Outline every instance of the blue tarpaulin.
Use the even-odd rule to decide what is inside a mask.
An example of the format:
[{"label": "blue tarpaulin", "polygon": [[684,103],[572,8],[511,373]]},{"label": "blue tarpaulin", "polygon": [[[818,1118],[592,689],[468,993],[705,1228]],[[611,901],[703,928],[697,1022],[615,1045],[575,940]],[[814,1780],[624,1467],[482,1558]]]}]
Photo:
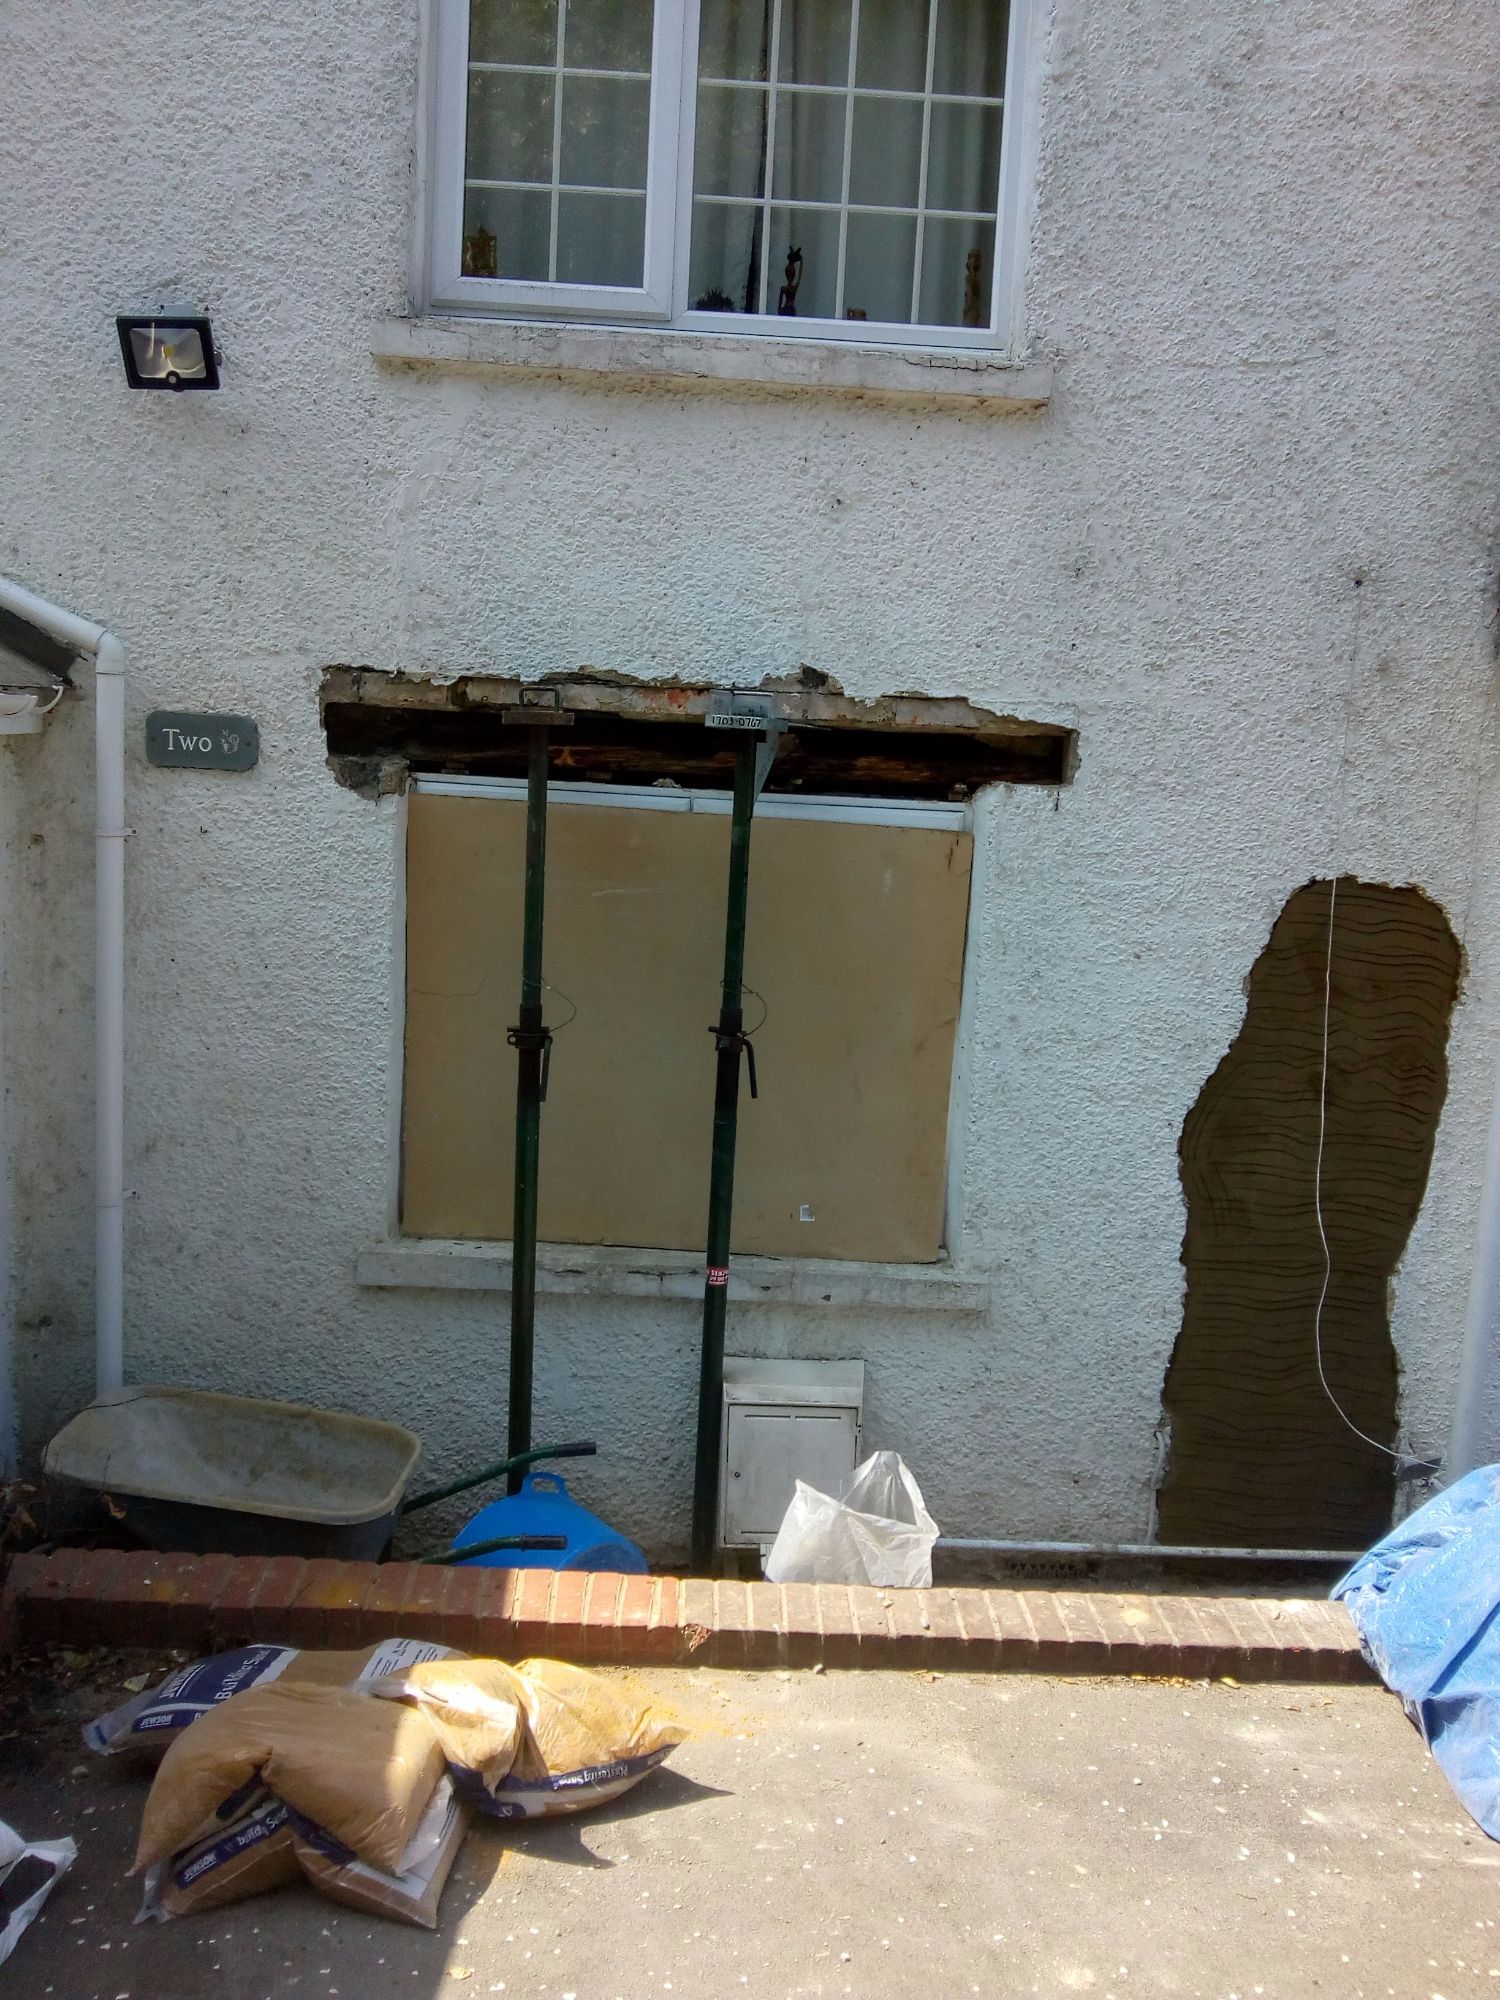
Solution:
[{"label": "blue tarpaulin", "polygon": [[1335,1584],[1332,1595],[1347,1605],[1373,1667],[1402,1700],[1460,1800],[1489,1835],[1500,1840],[1500,1465],[1474,1470],[1425,1505],[1374,1546]]}]

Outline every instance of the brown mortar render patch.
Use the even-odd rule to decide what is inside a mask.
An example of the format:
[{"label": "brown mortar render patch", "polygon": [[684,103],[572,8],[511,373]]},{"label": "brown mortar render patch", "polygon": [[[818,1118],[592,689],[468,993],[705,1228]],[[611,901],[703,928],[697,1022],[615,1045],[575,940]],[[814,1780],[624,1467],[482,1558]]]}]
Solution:
[{"label": "brown mortar render patch", "polygon": [[[1288,900],[1251,972],[1244,1024],[1185,1121],[1179,1151],[1186,1208],[1184,1319],[1164,1385],[1170,1449],[1158,1498],[1159,1537],[1171,1544],[1349,1548],[1367,1545],[1391,1524],[1393,1459],[1354,1435],[1325,1394],[1318,1377],[1314,1325],[1324,1266],[1314,1204],[1331,882],[1308,883]],[[1443,910],[1421,891],[1340,877],[1334,905],[1322,1207],[1333,1268],[1321,1325],[1324,1369],[1334,1396],[1359,1429],[1389,1448],[1396,1443],[1398,1370],[1389,1328],[1389,1287],[1423,1197],[1447,1079],[1446,1044],[1461,973],[1461,949]]]},{"label": "brown mortar render patch", "polygon": [[[523,776],[526,732],[505,720],[504,711],[521,703],[526,689],[548,688],[573,720],[552,739],[551,764],[555,779],[648,784],[663,779],[690,786],[727,788],[732,781],[734,741],[703,726],[713,688],[704,683],[636,682],[625,676],[587,671],[527,683],[501,678],[430,679],[357,667],[329,666],[323,673],[320,706],[331,768],[341,783],[369,798],[400,787],[408,770],[454,775]],[[995,782],[1059,785],[1070,781],[1076,764],[1074,732],[1060,724],[1030,721],[978,707],[963,699],[901,693],[864,700],[848,697],[827,677],[805,668],[795,675],[762,681],[759,691],[773,693],[789,727],[768,781],[768,791],[947,799],[966,796]]]}]

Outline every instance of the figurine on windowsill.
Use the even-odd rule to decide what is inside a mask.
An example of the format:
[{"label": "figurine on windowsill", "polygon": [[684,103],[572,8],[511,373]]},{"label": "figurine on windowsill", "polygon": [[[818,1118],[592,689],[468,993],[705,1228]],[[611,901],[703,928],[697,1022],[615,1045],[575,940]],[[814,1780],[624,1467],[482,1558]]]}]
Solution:
[{"label": "figurine on windowsill", "polygon": [[967,327],[981,327],[985,322],[982,298],[982,252],[977,247],[969,251],[966,261],[962,323]]},{"label": "figurine on windowsill", "polygon": [[785,280],[779,292],[777,312],[781,316],[797,316],[796,297],[802,281],[804,266],[803,255],[799,247],[789,247],[785,270]]},{"label": "figurine on windowsill", "polygon": [[462,242],[462,275],[466,277],[493,278],[498,277],[497,239],[493,231],[481,226],[464,234]]}]

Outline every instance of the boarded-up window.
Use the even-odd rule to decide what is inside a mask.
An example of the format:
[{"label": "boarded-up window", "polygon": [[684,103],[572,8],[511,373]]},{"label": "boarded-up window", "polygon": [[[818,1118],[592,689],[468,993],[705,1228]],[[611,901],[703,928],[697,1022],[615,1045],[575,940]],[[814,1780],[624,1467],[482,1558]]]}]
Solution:
[{"label": "boarded-up window", "polygon": [[[743,1253],[926,1262],[942,1255],[948,1101],[961,982],[972,841],[957,808],[762,799],[753,831],[745,1022],[755,1033],[762,1096],[741,1102],[734,1247]],[[549,1241],[699,1249],[705,1237],[714,1065],[710,1025],[718,1014],[729,828],[725,799],[713,795],[554,786],[549,817],[545,964],[550,1022],[560,1023],[543,1126],[540,1234]],[[410,797],[402,1228],[420,1236],[502,1239],[510,1236],[516,1058],[504,1039],[518,1004],[525,808],[512,785],[456,789],[437,781]]]}]

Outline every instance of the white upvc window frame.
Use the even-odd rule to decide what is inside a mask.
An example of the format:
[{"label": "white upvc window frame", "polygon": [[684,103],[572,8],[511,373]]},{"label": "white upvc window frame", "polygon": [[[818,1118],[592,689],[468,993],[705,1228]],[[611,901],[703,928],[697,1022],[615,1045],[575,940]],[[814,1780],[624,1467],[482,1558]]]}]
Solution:
[{"label": "white upvc window frame", "polygon": [[1036,93],[1031,49],[1041,0],[1011,0],[989,323],[979,328],[694,311],[689,304],[698,49],[699,0],[655,0],[643,286],[632,288],[465,277],[462,271],[470,0],[428,0],[423,109],[427,130],[418,138],[426,188],[418,225],[416,303],[419,310],[495,319],[669,327],[698,334],[973,350],[1019,359],[1024,343],[1023,281],[1035,147]]},{"label": "white upvc window frame", "polygon": [[432,0],[431,210],[428,279],[431,303],[445,308],[533,316],[659,322],[670,316],[675,267],[674,237],[679,150],[678,124],[684,99],[684,45],[678,9],[686,3],[693,12],[695,61],[697,0],[655,0],[648,161],[645,207],[644,284],[637,288],[464,277],[462,270],[468,92],[469,0]]}]

